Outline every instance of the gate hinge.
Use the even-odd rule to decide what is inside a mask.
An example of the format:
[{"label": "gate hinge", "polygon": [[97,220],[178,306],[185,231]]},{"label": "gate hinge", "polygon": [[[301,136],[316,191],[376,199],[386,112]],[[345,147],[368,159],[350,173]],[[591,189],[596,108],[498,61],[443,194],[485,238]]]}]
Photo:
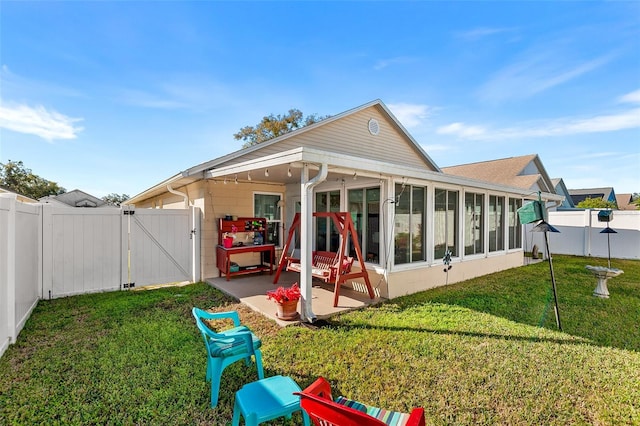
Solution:
[{"label": "gate hinge", "polygon": [[135,283],[133,282],[129,283],[123,283],[122,286],[123,289],[131,288],[135,287]]}]

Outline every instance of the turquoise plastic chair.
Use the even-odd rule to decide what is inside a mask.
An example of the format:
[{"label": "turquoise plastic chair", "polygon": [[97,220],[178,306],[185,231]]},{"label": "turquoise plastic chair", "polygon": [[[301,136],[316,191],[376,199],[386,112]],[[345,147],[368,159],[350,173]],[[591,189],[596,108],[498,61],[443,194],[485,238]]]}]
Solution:
[{"label": "turquoise plastic chair", "polygon": [[[211,382],[211,408],[215,408],[218,402],[220,383],[223,370],[229,365],[244,358],[247,366],[252,364],[251,357],[254,356],[259,379],[264,379],[264,374],[260,349],[261,343],[260,339],[245,326],[241,325],[238,313],[234,311],[215,313],[208,312],[195,307],[191,310],[196,322],[196,324],[202,335],[207,352],[207,363],[206,380]],[[214,332],[203,321],[212,319],[232,319],[234,324],[233,328],[219,332]]]}]

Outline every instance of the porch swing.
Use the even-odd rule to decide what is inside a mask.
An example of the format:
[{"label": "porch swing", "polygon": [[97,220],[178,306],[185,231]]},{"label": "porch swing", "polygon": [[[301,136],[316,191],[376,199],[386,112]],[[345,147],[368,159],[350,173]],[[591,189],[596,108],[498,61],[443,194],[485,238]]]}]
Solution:
[{"label": "porch swing", "polygon": [[[374,294],[365,265],[354,224],[348,212],[314,212],[313,217],[331,218],[340,235],[340,246],[338,252],[316,251],[312,252],[312,276],[325,282],[335,284],[333,307],[337,307],[341,285],[348,280],[358,278],[363,278],[370,298],[374,299]],[[273,284],[277,284],[283,268],[287,271],[301,272],[301,264],[299,259],[288,254],[294,234],[300,229],[300,213],[296,213],[288,233],[287,239],[282,252]],[[351,240],[361,271],[352,273],[351,269],[355,259],[345,255],[349,233],[352,236]]]}]

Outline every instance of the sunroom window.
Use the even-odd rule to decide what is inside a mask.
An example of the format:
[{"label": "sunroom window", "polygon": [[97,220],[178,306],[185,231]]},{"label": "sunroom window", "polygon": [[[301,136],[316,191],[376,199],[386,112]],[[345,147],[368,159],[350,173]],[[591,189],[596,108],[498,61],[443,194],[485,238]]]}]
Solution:
[{"label": "sunroom window", "polygon": [[402,264],[422,261],[426,260],[425,241],[426,207],[426,187],[396,184],[395,190],[396,198],[394,222],[395,264]]},{"label": "sunroom window", "polygon": [[465,240],[465,255],[479,254],[484,252],[484,194],[466,193],[465,196],[464,230]]},{"label": "sunroom window", "polygon": [[[380,187],[372,187],[368,188],[352,189],[348,191],[348,209],[356,229],[363,257],[367,261],[377,263],[380,261],[380,222],[379,218],[380,214]],[[355,249],[351,241],[349,241],[349,256],[356,256]]]},{"label": "sunroom window", "polygon": [[442,189],[435,189],[434,236],[434,258],[443,258],[447,250],[451,251],[451,256],[458,256],[458,249],[457,245],[459,228],[458,219],[458,191],[454,191]]},{"label": "sunroom window", "polygon": [[[337,252],[339,250],[340,240],[339,232],[336,228],[331,218],[315,217],[316,235],[316,250],[323,251]],[[340,212],[340,190],[327,192],[320,192],[316,193],[316,202],[315,211],[320,212]]]},{"label": "sunroom window", "polygon": [[522,200],[515,198],[509,198],[509,211],[508,215],[509,227],[509,249],[522,248],[522,228],[517,215],[517,210],[522,207]]},{"label": "sunroom window", "polygon": [[505,204],[504,197],[494,196],[489,196],[489,211],[488,215],[489,223],[489,252],[504,250],[504,220]]}]

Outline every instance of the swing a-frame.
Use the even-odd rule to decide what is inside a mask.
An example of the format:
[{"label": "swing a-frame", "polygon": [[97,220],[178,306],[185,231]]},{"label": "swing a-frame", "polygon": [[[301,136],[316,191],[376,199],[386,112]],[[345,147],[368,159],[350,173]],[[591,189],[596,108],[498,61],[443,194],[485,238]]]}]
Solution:
[{"label": "swing a-frame", "polygon": [[[335,285],[333,306],[337,307],[341,285],[348,280],[359,278],[364,280],[370,298],[374,299],[374,294],[365,265],[354,224],[348,212],[314,212],[313,217],[331,218],[340,235],[340,247],[338,253],[322,251],[313,251],[312,256],[312,263],[311,268],[313,277]],[[300,213],[296,213],[288,234],[281,256],[274,280],[275,285],[278,281],[282,270],[301,272],[301,266],[300,259],[292,257],[288,254],[294,234],[300,230]],[[357,272],[350,271],[355,259],[351,257],[345,256],[347,240],[351,234],[351,243],[355,251],[361,270]]]}]

